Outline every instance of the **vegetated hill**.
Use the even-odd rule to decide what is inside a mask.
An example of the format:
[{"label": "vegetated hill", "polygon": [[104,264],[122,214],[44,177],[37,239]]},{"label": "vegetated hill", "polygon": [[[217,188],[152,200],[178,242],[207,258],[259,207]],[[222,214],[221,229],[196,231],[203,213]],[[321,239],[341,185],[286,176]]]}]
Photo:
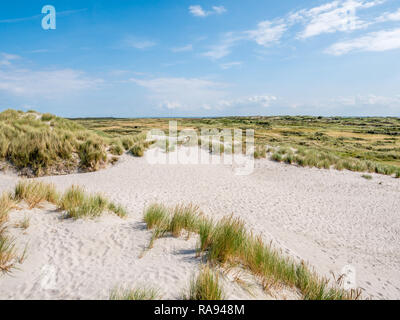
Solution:
[{"label": "vegetated hill", "polygon": [[103,133],[99,133],[95,131],[86,129],[82,126],[72,121],[49,114],[43,114],[33,111],[26,112],[11,110],[6,110],[0,114],[0,170],[9,167],[17,169],[19,174],[29,176],[40,176],[54,174],[65,174],[80,171],[95,171],[117,160],[117,156],[132,148],[136,144],[142,144],[144,140],[143,135],[129,136],[121,138],[112,138]]}]

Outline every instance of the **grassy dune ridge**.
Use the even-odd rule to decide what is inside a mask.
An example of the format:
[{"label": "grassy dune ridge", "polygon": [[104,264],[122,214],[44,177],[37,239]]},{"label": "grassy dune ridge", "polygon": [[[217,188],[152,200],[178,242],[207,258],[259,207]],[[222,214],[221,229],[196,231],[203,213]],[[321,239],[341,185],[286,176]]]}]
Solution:
[{"label": "grassy dune ridge", "polygon": [[0,114],[0,160],[19,170],[23,175],[34,176],[41,176],[49,174],[69,173],[77,170],[86,171],[95,171],[116,160],[116,156],[120,155],[136,146],[143,144],[145,139],[144,135],[131,135],[123,137],[112,137],[102,132],[87,129],[78,123],[49,114],[42,114],[32,111],[25,112],[12,110],[6,110]]},{"label": "grassy dune ridge", "polygon": [[[266,291],[273,286],[287,286],[298,290],[305,300],[348,300],[360,298],[360,290],[345,290],[336,284],[332,284],[325,278],[318,275],[303,262],[299,263],[281,253],[270,245],[266,245],[260,237],[255,236],[247,231],[243,221],[232,216],[228,216],[217,222],[211,220],[204,217],[198,207],[191,205],[185,206],[181,205],[174,208],[168,208],[161,204],[152,204],[144,211],[144,219],[149,230],[153,230],[153,234],[148,248],[153,248],[156,239],[163,237],[169,234],[175,237],[180,237],[185,231],[189,237],[192,232],[199,235],[198,254],[203,256],[211,265],[220,266],[224,268],[239,267],[248,270],[259,279]],[[221,295],[218,286],[218,280],[207,270],[199,279],[192,282],[190,296],[202,296],[203,288],[207,293],[210,289],[216,294]]]}]

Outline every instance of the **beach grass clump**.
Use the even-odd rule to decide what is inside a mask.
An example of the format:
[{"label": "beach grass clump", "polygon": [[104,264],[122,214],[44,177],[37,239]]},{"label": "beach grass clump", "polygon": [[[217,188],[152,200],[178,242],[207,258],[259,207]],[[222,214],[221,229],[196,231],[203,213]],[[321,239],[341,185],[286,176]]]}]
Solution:
[{"label": "beach grass clump", "polygon": [[154,230],[150,241],[149,248],[153,247],[155,240],[164,236],[168,233],[175,237],[179,237],[182,233],[183,230],[187,231],[187,236],[189,237],[191,233],[198,233],[198,231],[200,220],[200,213],[198,207],[191,204],[186,206],[179,205],[174,208],[168,208],[163,205],[157,204],[152,204],[145,210],[144,219],[149,230]]},{"label": "beach grass clump", "polygon": [[23,181],[18,182],[14,190],[14,199],[17,201],[25,201],[28,205],[30,209],[37,207],[41,203],[45,201],[55,204],[57,204],[59,199],[59,195],[54,185],[38,181],[21,180]]},{"label": "beach grass clump", "polygon": [[80,162],[81,167],[87,169],[91,171],[96,171],[100,169],[100,167],[105,165],[107,161],[107,155],[104,141],[100,138],[91,138],[86,141],[79,146],[79,150]]},{"label": "beach grass clump", "polygon": [[111,202],[101,194],[87,194],[83,188],[78,186],[72,186],[68,189],[67,189],[60,199],[58,205],[59,210],[65,211],[68,218],[76,219],[85,218],[94,218],[98,217],[103,213],[107,211],[111,212],[122,218],[126,216],[127,212],[125,208],[121,206]]},{"label": "beach grass clump", "polygon": [[112,155],[116,155],[119,156],[123,154],[125,150],[124,151],[124,147],[121,141],[121,139],[113,139],[110,144],[109,150]]},{"label": "beach grass clump", "polygon": [[67,211],[73,208],[76,208],[80,206],[85,200],[85,193],[84,189],[78,186],[73,185],[68,189],[65,192],[61,198],[58,204],[59,209]]},{"label": "beach grass clump", "polygon": [[29,228],[30,224],[30,219],[26,214],[23,219],[15,225],[18,228],[25,230]]},{"label": "beach grass clump", "polygon": [[[269,245],[265,245],[260,237],[256,237],[251,233],[247,232],[243,221],[232,216],[225,217],[216,223],[200,215],[197,207],[189,206],[178,206],[173,211],[160,204],[152,204],[145,212],[145,221],[149,229],[153,229],[153,234],[149,248],[153,246],[154,240],[164,236],[169,233],[177,237],[181,235],[183,230],[199,234],[198,255],[203,255],[211,265],[219,265],[227,268],[240,266],[250,271],[259,278],[263,286],[267,290],[273,286],[286,286],[298,289],[302,294],[304,299],[318,300],[323,299],[360,299],[360,290],[344,290],[336,284],[331,285],[327,279],[319,276],[302,262],[298,263],[283,254]],[[198,284],[194,282],[192,291],[196,292]]]},{"label": "beach grass clump", "polygon": [[158,290],[153,288],[145,288],[147,287],[139,288],[134,288],[132,289],[124,287],[118,287],[114,289],[113,289],[110,294],[109,300],[131,300],[129,301],[138,300],[156,300],[160,298],[160,295]]},{"label": "beach grass clump", "polygon": [[8,220],[9,217],[8,214],[11,209],[15,207],[15,202],[13,198],[13,195],[9,193],[3,193],[0,197],[0,227],[5,224]]},{"label": "beach grass clump", "polygon": [[135,143],[130,150],[130,152],[133,156],[138,157],[143,157],[144,155],[145,150],[145,146],[141,143]]},{"label": "beach grass clump", "polygon": [[[213,227],[208,239],[208,246],[204,243],[200,243],[200,247],[207,252],[207,257],[209,261],[224,264],[228,262],[234,263],[241,254],[245,248],[246,240],[246,233],[243,221],[231,216],[222,219]],[[200,239],[207,239],[207,235],[200,235]],[[208,229],[202,229],[203,231]]]},{"label": "beach grass clump", "polygon": [[0,273],[9,273],[16,265],[20,259],[20,257],[17,252],[15,243],[15,239],[11,237],[7,234],[7,228],[3,226],[0,226]]},{"label": "beach grass clump", "polygon": [[322,169],[328,169],[333,168],[337,170],[347,170],[357,172],[368,172],[386,175],[394,175],[396,176],[399,169],[395,166],[386,164],[383,164],[369,160],[339,157],[331,152],[320,151],[311,149],[300,148],[294,152],[291,148],[283,147],[280,148],[271,155],[271,160],[279,162],[284,162],[288,164],[296,164],[305,167],[314,167]]},{"label": "beach grass clump", "polygon": [[224,295],[223,290],[219,282],[219,277],[217,273],[212,270],[210,266],[207,265],[202,267],[197,277],[192,279],[190,285],[188,292],[183,298],[186,300],[224,300]]},{"label": "beach grass clump", "polygon": [[127,211],[122,205],[111,202],[110,204],[109,202],[108,209],[111,213],[112,212],[118,216],[122,218],[126,217],[128,215]]},{"label": "beach grass clump", "polygon": [[113,136],[98,130],[90,130],[74,121],[61,118],[53,115],[30,112],[25,113],[12,110],[6,110],[0,114],[0,161],[4,161],[17,169],[21,175],[33,177],[51,174],[62,174],[75,172],[79,169],[83,171],[97,171],[113,161],[109,154],[117,156],[122,155],[125,150],[130,150],[135,144],[142,145],[147,149],[146,135],[142,134],[130,135],[123,137]]}]

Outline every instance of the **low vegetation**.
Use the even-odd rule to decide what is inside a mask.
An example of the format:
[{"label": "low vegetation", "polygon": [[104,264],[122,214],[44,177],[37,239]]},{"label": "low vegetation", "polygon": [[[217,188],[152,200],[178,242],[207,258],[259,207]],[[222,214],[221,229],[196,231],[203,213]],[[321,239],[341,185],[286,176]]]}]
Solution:
[{"label": "low vegetation", "polygon": [[159,291],[155,289],[151,288],[136,288],[132,289],[120,287],[119,287],[117,288],[116,288],[111,291],[109,299],[112,300],[156,300],[160,298]]},{"label": "low vegetation", "polygon": [[198,253],[204,257],[211,265],[217,265],[228,268],[239,266],[248,270],[258,277],[266,290],[274,286],[279,286],[283,285],[297,289],[302,295],[304,299],[321,300],[360,299],[360,290],[354,290],[346,291],[337,284],[330,284],[328,280],[319,276],[303,263],[297,263],[292,259],[283,255],[269,245],[264,244],[260,237],[257,237],[245,230],[244,222],[232,216],[226,217],[216,223],[204,217],[196,206],[178,206],[174,208],[168,208],[159,204],[154,204],[145,209],[144,218],[148,228],[154,230],[149,248],[153,246],[156,239],[169,234],[178,238],[185,230],[188,234],[195,233],[199,235]]},{"label": "low vegetation", "polygon": [[199,273],[196,277],[191,280],[190,286],[187,294],[184,294],[183,298],[186,300],[223,300],[224,296],[223,291],[219,283],[219,275],[209,266],[207,265],[202,267]]},{"label": "low vegetation", "polygon": [[363,178],[367,180],[371,180],[374,178],[370,175],[365,174],[361,176]]},{"label": "low vegetation", "polygon": [[8,229],[9,227],[9,211],[15,207],[15,203],[12,198],[11,194],[5,193],[0,196],[0,275],[6,273],[10,273],[17,265],[22,263],[25,258],[25,251],[21,253],[17,250],[15,243],[15,239],[9,235]]},{"label": "low vegetation", "polygon": [[[26,249],[21,254],[17,249],[15,243],[15,239],[9,235],[8,228],[10,227],[9,218],[9,212],[16,207],[22,201],[26,203],[29,209],[41,206],[45,201],[56,205],[59,210],[65,211],[67,217],[75,219],[84,218],[92,218],[100,216],[103,212],[108,211],[113,213],[122,218],[127,215],[126,209],[121,206],[111,202],[101,195],[97,194],[87,194],[82,188],[74,186],[70,188],[63,194],[59,194],[55,189],[54,185],[38,181],[23,180],[16,184],[13,193],[3,193],[0,197],[0,273],[8,273],[22,263],[25,258]],[[20,222],[15,224],[14,226],[25,230],[30,226],[30,218],[26,215]]]},{"label": "low vegetation", "polygon": [[127,212],[125,208],[110,201],[100,194],[87,194],[84,189],[78,186],[72,186],[66,190],[63,194],[59,194],[53,184],[46,183],[39,181],[22,180],[15,186],[14,195],[11,196],[13,201],[17,202],[24,201],[28,204],[29,209],[40,206],[41,203],[48,202],[56,205],[58,209],[65,212],[67,217],[75,219],[84,218],[94,218],[100,216],[102,213],[107,211],[113,213],[122,218],[126,216]]},{"label": "low vegetation", "polygon": [[[111,118],[93,119],[76,119],[76,122],[83,125],[87,128],[116,137],[142,133],[155,128],[162,130],[168,135],[170,119],[177,121],[179,126],[178,130],[189,129],[195,129],[199,138],[202,128],[221,133],[223,129],[253,129],[255,133],[255,158],[263,158],[270,155],[277,161],[285,161],[286,163],[320,168],[347,169],[354,171],[367,171],[400,177],[400,118],[389,117],[385,118],[361,118],[294,116],[277,116],[269,117],[256,116],[250,117],[193,118],[154,119],[115,119]],[[219,152],[224,153],[230,152],[231,148],[226,148],[221,143]],[[213,146],[205,146],[212,152],[219,151]],[[280,149],[293,151],[286,153],[277,153]],[[243,136],[243,149],[245,145]]]},{"label": "low vegetation", "polygon": [[45,201],[55,204],[58,203],[60,197],[53,184],[43,183],[45,182],[31,181],[23,180],[18,183],[15,187],[14,196],[15,201],[25,201],[28,205],[30,209],[37,207],[41,203]]},{"label": "low vegetation", "polygon": [[393,165],[384,164],[374,161],[369,160],[351,159],[353,158],[344,159],[331,153],[316,150],[300,148],[298,150],[294,150],[291,148],[279,148],[271,154],[271,159],[278,162],[284,162],[288,164],[296,164],[305,167],[316,167],[318,168],[342,170],[344,169],[359,172],[368,172],[389,175],[400,176],[400,168]]},{"label": "low vegetation", "polygon": [[64,174],[77,171],[96,171],[115,161],[115,157],[110,155],[118,156],[131,149],[134,144],[142,142],[144,147],[145,135],[131,135],[123,137],[114,137],[95,130],[89,130],[76,122],[58,117],[50,114],[42,114],[32,111],[26,112],[10,110],[0,113],[0,159],[3,163],[3,167],[7,165],[17,169],[21,175],[30,176],[41,176],[51,174]]}]

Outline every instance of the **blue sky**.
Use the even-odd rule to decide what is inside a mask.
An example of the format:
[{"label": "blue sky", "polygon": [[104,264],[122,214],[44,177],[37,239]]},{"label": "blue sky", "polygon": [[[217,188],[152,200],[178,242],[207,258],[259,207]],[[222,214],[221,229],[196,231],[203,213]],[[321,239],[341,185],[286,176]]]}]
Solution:
[{"label": "blue sky", "polygon": [[[68,117],[99,116],[142,117],[248,115],[400,116],[400,1],[396,0],[224,0],[197,1],[175,0],[110,0],[28,1],[14,0],[1,3],[0,18],[0,108],[33,109]],[[53,5],[56,10],[57,26],[55,30],[43,30],[41,24],[43,16],[41,12],[43,5]]]}]

